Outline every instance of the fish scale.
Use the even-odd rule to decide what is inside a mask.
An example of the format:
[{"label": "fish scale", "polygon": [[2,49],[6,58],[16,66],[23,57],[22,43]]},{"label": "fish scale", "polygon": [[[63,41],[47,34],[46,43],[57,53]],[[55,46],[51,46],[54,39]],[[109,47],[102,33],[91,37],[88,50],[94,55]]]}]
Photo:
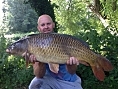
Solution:
[{"label": "fish scale", "polygon": [[38,61],[46,63],[51,63],[66,64],[67,60],[69,60],[70,57],[74,57],[78,59],[78,61],[82,64],[89,65],[91,68],[96,78],[103,82],[105,75],[104,71],[110,71],[114,68],[113,67],[110,61],[106,58],[101,55],[94,52],[90,49],[86,42],[83,41],[73,36],[64,34],[48,33],[41,33],[39,34],[29,35],[29,36],[23,39],[17,41],[7,48],[6,52],[12,54],[16,54],[21,56],[21,55],[26,53],[26,52],[30,53],[34,55]]}]

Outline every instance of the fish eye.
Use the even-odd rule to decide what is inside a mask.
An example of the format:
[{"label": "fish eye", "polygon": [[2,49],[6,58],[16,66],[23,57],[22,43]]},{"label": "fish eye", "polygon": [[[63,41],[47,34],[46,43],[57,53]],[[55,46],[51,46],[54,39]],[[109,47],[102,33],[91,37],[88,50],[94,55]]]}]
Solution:
[{"label": "fish eye", "polygon": [[12,44],[11,49],[14,49],[15,46],[13,45]]}]

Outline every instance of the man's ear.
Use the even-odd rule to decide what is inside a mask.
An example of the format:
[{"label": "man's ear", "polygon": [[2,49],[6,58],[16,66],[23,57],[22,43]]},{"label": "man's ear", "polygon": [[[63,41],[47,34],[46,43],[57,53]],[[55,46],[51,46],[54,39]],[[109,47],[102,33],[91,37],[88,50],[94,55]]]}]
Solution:
[{"label": "man's ear", "polygon": [[55,23],[53,21],[53,28],[55,28]]}]

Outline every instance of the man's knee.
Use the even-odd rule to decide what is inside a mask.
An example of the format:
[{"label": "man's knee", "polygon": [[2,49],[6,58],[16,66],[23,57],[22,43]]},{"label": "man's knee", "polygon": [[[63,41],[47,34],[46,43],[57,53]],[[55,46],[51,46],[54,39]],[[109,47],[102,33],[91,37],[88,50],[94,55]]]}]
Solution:
[{"label": "man's knee", "polygon": [[44,82],[40,79],[36,77],[35,77],[31,82],[29,86],[29,89],[40,89],[40,88],[43,83]]}]

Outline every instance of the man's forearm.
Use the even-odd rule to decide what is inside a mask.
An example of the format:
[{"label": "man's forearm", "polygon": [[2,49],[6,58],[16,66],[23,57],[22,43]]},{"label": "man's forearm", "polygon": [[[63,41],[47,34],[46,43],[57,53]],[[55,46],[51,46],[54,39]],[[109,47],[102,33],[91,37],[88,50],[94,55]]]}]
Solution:
[{"label": "man's forearm", "polygon": [[72,74],[76,73],[77,67],[77,65],[75,64],[71,65],[67,65],[67,68],[68,72]]},{"label": "man's forearm", "polygon": [[42,78],[45,74],[46,71],[45,64],[40,62],[36,62],[33,64],[34,74],[37,78]]}]

